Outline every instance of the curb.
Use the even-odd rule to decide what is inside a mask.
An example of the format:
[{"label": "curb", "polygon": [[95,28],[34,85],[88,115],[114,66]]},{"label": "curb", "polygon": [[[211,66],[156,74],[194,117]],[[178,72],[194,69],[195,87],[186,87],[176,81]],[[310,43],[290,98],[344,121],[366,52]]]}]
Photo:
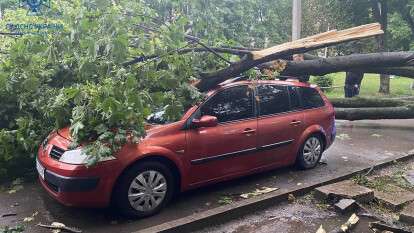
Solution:
[{"label": "curb", "polygon": [[170,232],[192,232],[208,226],[214,225],[228,221],[260,209],[274,205],[286,200],[290,194],[297,196],[303,195],[308,192],[318,187],[347,179],[361,173],[367,172],[373,169],[383,168],[396,162],[402,162],[414,158],[414,151],[411,151],[397,158],[387,160],[373,166],[366,167],[346,174],[337,176],[331,179],[289,191],[284,190],[280,190],[252,198],[240,201],[223,206],[217,207],[209,210],[194,214],[178,219],[134,232],[135,233],[146,233],[161,232],[165,233]]}]

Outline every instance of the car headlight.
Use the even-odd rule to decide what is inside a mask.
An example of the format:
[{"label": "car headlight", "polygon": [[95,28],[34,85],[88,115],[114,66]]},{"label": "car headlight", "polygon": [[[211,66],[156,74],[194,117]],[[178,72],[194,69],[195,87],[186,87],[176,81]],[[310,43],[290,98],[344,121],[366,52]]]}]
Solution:
[{"label": "car headlight", "polygon": [[[60,158],[59,161],[65,163],[76,165],[80,165],[87,164],[87,160],[88,156],[81,150],[83,149],[76,149],[74,150],[69,150],[64,152]],[[100,159],[99,162],[107,161],[116,159],[115,157],[111,156],[107,157],[105,157]]]}]

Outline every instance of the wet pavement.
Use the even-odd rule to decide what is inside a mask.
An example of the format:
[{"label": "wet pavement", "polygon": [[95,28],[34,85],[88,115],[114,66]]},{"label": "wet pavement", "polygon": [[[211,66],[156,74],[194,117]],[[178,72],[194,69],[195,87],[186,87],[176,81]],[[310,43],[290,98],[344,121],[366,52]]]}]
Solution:
[{"label": "wet pavement", "polygon": [[[196,233],[211,233],[215,232],[238,233],[248,233],[252,232],[259,233],[280,232],[287,233],[315,233],[322,224],[325,231],[328,232],[332,232],[346,222],[352,213],[342,215],[338,215],[332,208],[319,204],[312,203],[305,200],[301,200],[291,204],[284,202],[264,210],[256,212],[244,217],[227,222],[227,223],[197,231]],[[369,228],[369,222],[376,221],[368,217],[360,217],[360,221],[355,227],[352,232],[365,233],[373,233]]]},{"label": "wet pavement", "polygon": [[[259,174],[199,189],[182,194],[158,215],[149,218],[138,220],[130,220],[119,217],[112,209],[84,209],[63,207],[48,196],[37,184],[29,183],[24,184],[24,189],[13,194],[9,194],[4,192],[0,193],[0,215],[7,213],[16,213],[18,216],[0,217],[0,226],[13,226],[34,213],[38,212],[33,221],[24,224],[27,228],[26,232],[45,232],[45,229],[35,226],[38,222],[49,223],[54,221],[61,222],[67,225],[79,228],[86,232],[132,232],[190,215],[199,212],[214,208],[225,203],[241,199],[240,194],[251,192],[257,188],[266,187],[274,187],[279,188],[276,192],[282,192],[298,188],[302,185],[310,185],[358,170],[361,168],[374,165],[379,162],[397,157],[409,151],[414,149],[414,130],[407,130],[403,128],[381,127],[377,125],[373,128],[365,127],[361,124],[346,122],[346,126],[337,128],[338,138],[332,147],[324,153],[324,160],[326,164],[320,165],[314,169],[305,171],[299,171],[294,168],[286,168]],[[291,232],[301,232],[299,223],[297,230]],[[386,125],[387,121],[381,121],[380,125]],[[317,224],[316,220],[308,224]],[[409,126],[412,121],[406,122]],[[403,125],[403,121],[399,122]]]}]

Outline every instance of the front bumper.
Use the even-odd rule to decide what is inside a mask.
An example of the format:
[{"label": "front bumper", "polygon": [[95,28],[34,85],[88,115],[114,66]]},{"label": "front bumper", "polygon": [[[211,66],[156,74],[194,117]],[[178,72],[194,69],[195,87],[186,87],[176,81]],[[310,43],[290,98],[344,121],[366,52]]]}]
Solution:
[{"label": "front bumper", "polygon": [[87,192],[95,190],[98,187],[99,179],[98,177],[70,177],[62,176],[50,171],[45,170],[44,175],[44,181],[48,186],[51,189],[55,192],[59,193],[64,192]]},{"label": "front bumper", "polygon": [[88,167],[81,165],[75,165],[63,163],[52,158],[49,154],[53,145],[57,145],[61,148],[66,148],[68,143],[59,137],[52,137],[48,144],[43,149],[43,145],[39,146],[37,159],[39,164],[44,168],[44,178],[39,176],[40,183],[49,195],[64,205],[68,206],[85,207],[107,207],[110,203],[113,188],[119,175],[122,170],[121,164],[116,160],[102,162],[97,165],[92,167]]}]

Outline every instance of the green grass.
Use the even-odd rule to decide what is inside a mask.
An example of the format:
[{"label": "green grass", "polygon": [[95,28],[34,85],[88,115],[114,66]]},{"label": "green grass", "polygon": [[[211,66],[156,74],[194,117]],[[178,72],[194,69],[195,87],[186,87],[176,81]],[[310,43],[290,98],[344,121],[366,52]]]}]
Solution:
[{"label": "green grass", "polygon": [[[390,80],[390,96],[414,96],[414,90],[410,89],[411,85],[414,81],[414,79],[399,77],[397,77]],[[362,97],[368,97],[385,96],[382,94],[378,93],[379,87],[379,75],[375,74],[365,74],[363,81],[362,80],[360,95]],[[334,77],[334,81],[333,86],[340,86],[342,87],[335,88],[330,92],[325,93],[328,98],[333,97],[339,97],[344,98],[344,89],[343,89],[345,78],[345,73],[342,72],[340,73],[331,74],[332,77]]]}]

